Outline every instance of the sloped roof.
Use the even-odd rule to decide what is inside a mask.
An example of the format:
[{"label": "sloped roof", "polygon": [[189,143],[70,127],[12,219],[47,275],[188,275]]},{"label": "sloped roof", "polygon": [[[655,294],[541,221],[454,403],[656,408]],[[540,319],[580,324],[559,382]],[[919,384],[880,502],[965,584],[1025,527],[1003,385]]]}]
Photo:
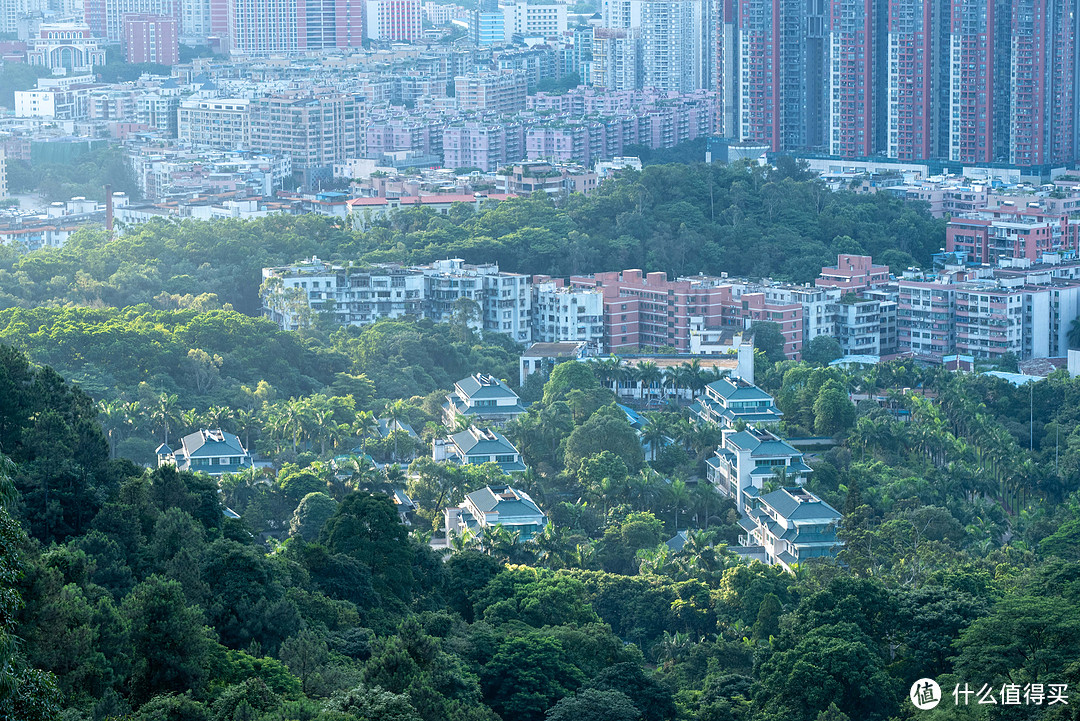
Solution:
[{"label": "sloped roof", "polygon": [[488,374],[476,373],[459,381],[454,385],[462,394],[471,399],[494,399],[511,397],[516,399],[519,397],[504,382]]},{"label": "sloped roof", "polygon": [[784,488],[761,497],[762,502],[769,505],[781,516],[790,520],[804,520],[824,518],[838,520],[842,517],[838,511],[807,490],[800,488]]},{"label": "sloped roof", "polygon": [[236,435],[216,429],[204,429],[184,436],[181,443],[187,457],[207,457],[247,455],[240,440]]},{"label": "sloped roof", "polygon": [[772,396],[762,390],[755,385],[736,379],[725,377],[708,384],[708,388],[712,389],[717,395],[727,400],[772,400]]},{"label": "sloped roof", "polygon": [[470,429],[451,435],[452,442],[466,455],[494,455],[517,454],[517,450],[510,441],[501,434],[491,429]]},{"label": "sloped roof", "polygon": [[467,495],[468,500],[478,509],[485,513],[497,512],[501,516],[513,516],[544,515],[537,505],[526,492],[509,486],[487,486]]}]

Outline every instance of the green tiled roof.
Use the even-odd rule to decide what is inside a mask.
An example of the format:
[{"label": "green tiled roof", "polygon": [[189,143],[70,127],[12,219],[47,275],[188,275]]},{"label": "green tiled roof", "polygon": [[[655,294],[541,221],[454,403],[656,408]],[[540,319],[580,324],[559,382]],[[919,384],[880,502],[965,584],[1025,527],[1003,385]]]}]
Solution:
[{"label": "green tiled roof", "polygon": [[486,428],[481,431],[470,429],[452,435],[451,439],[464,455],[496,455],[517,454],[517,450],[502,434]]},{"label": "green tiled roof", "polygon": [[492,376],[485,374],[475,374],[458,381],[455,385],[465,396],[471,399],[494,399],[512,397],[516,399],[517,395],[502,381]]}]

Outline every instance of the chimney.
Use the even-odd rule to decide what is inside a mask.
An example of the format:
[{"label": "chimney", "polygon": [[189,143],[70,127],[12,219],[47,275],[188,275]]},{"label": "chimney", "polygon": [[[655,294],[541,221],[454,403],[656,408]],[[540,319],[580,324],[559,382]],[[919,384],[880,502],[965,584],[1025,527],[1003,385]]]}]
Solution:
[{"label": "chimney", "polygon": [[111,234],[114,226],[113,217],[113,201],[112,188],[111,184],[106,184],[104,188],[105,192],[105,219],[106,229],[109,234]]},{"label": "chimney", "polygon": [[734,375],[750,384],[754,384],[754,349],[752,343],[742,343],[738,349],[738,364]]}]

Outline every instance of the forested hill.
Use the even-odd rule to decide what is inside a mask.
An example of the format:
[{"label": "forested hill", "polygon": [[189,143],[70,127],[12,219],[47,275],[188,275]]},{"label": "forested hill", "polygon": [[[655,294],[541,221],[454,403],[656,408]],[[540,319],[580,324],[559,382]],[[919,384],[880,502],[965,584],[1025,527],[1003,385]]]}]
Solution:
[{"label": "forested hill", "polygon": [[[91,399],[4,345],[0,350],[0,721],[864,721],[931,719],[1075,721],[1075,705],[1048,704],[1080,683],[1080,565],[1075,419],[1080,383],[1057,375],[1032,398],[997,379],[963,377],[895,364],[858,378],[785,361],[764,376],[791,416],[819,413],[813,398],[855,380],[868,386],[922,385],[941,395],[939,406],[913,396],[910,424],[877,407],[865,409],[841,445],[818,458],[809,488],[843,509],[841,563],[802,563],[795,575],[759,564],[748,566],[723,548],[733,529],[731,503],[650,470],[624,416],[584,363],[560,366],[514,435],[539,474],[516,480],[545,502],[554,523],[529,543],[505,531],[483,534],[481,552],[463,536],[443,555],[429,548],[422,528],[409,533],[384,487],[391,477],[359,463],[341,476],[322,463],[284,464],[277,478],[249,475],[222,480],[111,459]],[[409,487],[428,518],[499,474],[479,465],[449,470],[422,458]],[[1010,424],[1026,401],[1038,410],[1040,436],[1065,423],[1062,477],[1046,482],[1058,458],[1046,441],[1031,455],[1018,445]],[[950,695],[958,688],[1028,688],[1041,703],[957,709]],[[947,693],[937,712],[918,713],[906,699],[910,684],[923,677],[938,678]],[[678,527],[691,529],[680,551],[663,544]],[[651,416],[681,438],[681,424],[658,413]],[[241,520],[224,516],[223,501],[241,511]]]},{"label": "forested hill", "polygon": [[109,241],[102,231],[80,230],[63,249],[20,255],[9,249],[0,260],[0,307],[61,303],[121,307],[153,302],[164,309],[209,292],[244,313],[257,313],[261,268],[316,255],[327,260],[418,263],[458,256],[470,262],[498,262],[505,271],[558,276],[627,268],[667,271],[674,274],[721,273],[809,282],[841,252],[868,254],[898,270],[926,262],[944,243],[944,221],[931,219],[924,208],[883,194],[867,195],[828,191],[819,181],[806,179],[798,169],[774,170],[698,164],[653,166],[604,184],[588,196],[572,196],[556,207],[547,196],[518,198],[478,212],[463,204],[444,217],[425,210],[405,210],[363,232],[353,232],[319,216],[276,216],[253,221],[156,222],[138,226]]}]

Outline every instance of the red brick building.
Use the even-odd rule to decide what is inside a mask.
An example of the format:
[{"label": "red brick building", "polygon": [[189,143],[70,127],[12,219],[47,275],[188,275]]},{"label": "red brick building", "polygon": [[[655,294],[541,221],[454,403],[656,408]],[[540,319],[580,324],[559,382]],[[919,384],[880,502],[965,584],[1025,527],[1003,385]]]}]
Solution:
[{"label": "red brick building", "polygon": [[778,323],[786,340],[785,351],[790,358],[798,358],[801,351],[803,332],[803,309],[801,304],[779,304],[771,302],[751,285],[722,278],[699,276],[670,281],[664,272],[646,273],[635,269],[584,276],[571,276],[569,283],[574,287],[601,289],[603,293],[605,344],[610,353],[619,354],[671,346],[681,353],[690,353],[690,328],[749,328],[753,323],[767,321]]},{"label": "red brick building", "polygon": [[161,15],[131,14],[123,17],[123,28],[127,63],[153,63],[172,66],[179,63],[178,23],[175,17]]}]

